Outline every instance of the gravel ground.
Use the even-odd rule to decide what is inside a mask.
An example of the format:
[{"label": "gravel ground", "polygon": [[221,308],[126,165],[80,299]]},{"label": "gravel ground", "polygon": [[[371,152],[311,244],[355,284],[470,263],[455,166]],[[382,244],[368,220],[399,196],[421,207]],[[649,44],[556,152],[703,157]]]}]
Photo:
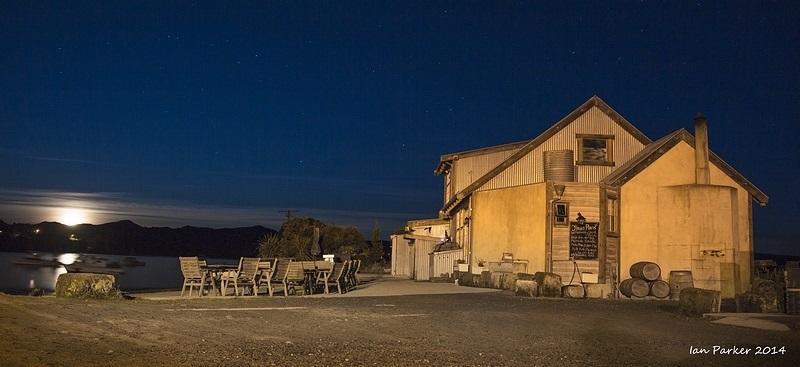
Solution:
[{"label": "gravel ground", "polygon": [[[9,366],[204,365],[303,366],[424,366],[514,366],[725,365],[795,365],[800,349],[800,332],[775,332],[712,324],[706,320],[679,316],[673,302],[517,298],[507,293],[480,293],[356,298],[263,297],[243,299],[218,299],[87,301],[52,298],[0,295],[0,365]],[[689,355],[690,346],[711,349],[716,346],[785,346],[785,355],[727,355]]]}]

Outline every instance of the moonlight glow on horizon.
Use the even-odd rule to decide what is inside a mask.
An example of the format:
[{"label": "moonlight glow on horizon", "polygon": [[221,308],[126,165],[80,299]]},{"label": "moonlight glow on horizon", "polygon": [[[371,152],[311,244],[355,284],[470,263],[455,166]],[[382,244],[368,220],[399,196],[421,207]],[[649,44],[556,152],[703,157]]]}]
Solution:
[{"label": "moonlight glow on horizon", "polygon": [[88,222],[87,221],[87,213],[84,209],[70,208],[60,208],[58,214],[58,222],[67,225],[71,226]]}]

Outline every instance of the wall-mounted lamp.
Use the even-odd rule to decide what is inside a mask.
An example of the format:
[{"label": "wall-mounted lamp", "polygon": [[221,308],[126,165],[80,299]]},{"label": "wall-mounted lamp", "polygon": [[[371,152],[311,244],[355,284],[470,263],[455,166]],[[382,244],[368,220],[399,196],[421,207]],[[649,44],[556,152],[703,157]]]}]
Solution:
[{"label": "wall-mounted lamp", "polygon": [[558,184],[554,184],[556,185],[553,185],[556,195],[560,197],[562,196],[565,190],[565,185]]}]

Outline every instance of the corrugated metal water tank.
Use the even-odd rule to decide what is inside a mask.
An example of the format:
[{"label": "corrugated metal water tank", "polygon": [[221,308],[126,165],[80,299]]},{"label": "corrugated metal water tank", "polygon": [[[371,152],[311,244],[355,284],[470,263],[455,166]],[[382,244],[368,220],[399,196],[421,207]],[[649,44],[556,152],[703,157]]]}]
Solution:
[{"label": "corrugated metal water tank", "polygon": [[575,172],[574,155],[573,150],[551,150],[543,152],[544,174],[545,181],[566,182],[575,182]]}]

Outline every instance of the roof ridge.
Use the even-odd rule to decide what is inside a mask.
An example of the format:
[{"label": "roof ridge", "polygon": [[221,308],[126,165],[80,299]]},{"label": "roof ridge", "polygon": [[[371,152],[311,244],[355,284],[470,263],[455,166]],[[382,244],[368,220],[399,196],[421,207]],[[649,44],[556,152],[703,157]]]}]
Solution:
[{"label": "roof ridge", "polygon": [[652,143],[652,140],[639,130],[632,124],[597,95],[594,95],[588,99],[564,117],[559,120],[519,149],[492,169],[456,194],[449,200],[441,210],[440,215],[445,215],[462,200],[488,181],[514,163],[565,127],[576,120],[580,116],[591,108],[596,106],[624,129],[645,145]]}]

